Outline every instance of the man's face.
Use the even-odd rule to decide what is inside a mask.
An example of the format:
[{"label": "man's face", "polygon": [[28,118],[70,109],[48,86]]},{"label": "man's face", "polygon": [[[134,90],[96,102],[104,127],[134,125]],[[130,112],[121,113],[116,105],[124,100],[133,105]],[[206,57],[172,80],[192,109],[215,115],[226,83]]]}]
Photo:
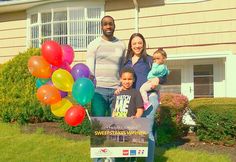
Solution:
[{"label": "man's face", "polygon": [[104,36],[109,38],[114,36],[113,35],[115,29],[115,25],[113,19],[109,17],[105,17],[103,20],[101,25],[103,33]]}]

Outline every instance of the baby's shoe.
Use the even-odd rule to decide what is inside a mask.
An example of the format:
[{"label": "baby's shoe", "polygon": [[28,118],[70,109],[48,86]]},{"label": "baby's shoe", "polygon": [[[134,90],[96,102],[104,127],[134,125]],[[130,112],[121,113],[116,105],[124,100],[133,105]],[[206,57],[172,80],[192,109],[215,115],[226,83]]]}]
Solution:
[{"label": "baby's shoe", "polygon": [[151,103],[149,102],[145,102],[144,105],[144,110],[147,110],[151,105]]}]

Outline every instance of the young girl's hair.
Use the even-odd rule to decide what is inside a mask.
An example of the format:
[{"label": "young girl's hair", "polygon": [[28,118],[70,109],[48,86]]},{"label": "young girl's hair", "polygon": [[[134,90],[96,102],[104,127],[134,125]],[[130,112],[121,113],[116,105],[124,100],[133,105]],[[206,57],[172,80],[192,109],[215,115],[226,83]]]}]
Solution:
[{"label": "young girl's hair", "polygon": [[159,48],[152,54],[155,54],[160,53],[163,57],[167,58],[167,53],[162,49],[164,48]]}]

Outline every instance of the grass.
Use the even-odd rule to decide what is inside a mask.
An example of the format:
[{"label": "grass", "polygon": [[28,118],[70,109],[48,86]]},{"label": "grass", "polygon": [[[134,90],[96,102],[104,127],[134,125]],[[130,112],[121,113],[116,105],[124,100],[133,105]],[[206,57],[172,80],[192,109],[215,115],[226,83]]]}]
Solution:
[{"label": "grass", "polygon": [[[1,151],[0,161],[23,162],[36,162],[40,161],[47,162],[89,162],[91,161],[90,157],[89,138],[86,138],[86,140],[78,141],[71,140],[56,136],[43,134],[43,130],[38,130],[33,134],[27,134],[21,133],[19,126],[11,124],[0,123],[0,153]],[[155,158],[157,162],[189,162],[187,161],[196,162],[230,162],[230,158],[226,155],[212,154],[206,153],[208,152],[190,151],[182,150],[177,148],[165,149],[161,149],[157,148],[156,157]],[[141,162],[144,160],[140,158],[138,161]]]}]

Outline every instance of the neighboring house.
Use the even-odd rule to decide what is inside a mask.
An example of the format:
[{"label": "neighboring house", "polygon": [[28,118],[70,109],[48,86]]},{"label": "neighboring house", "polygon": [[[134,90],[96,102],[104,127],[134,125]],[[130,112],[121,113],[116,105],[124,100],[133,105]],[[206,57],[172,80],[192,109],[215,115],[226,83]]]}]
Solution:
[{"label": "neighboring house", "polygon": [[100,27],[100,19],[105,15],[110,15],[114,17],[116,21],[116,30],[115,35],[127,43],[130,35],[134,32],[140,32],[146,37],[148,51],[151,55],[158,47],[162,47],[168,52],[168,66],[171,71],[167,85],[163,86],[162,91],[181,93],[185,95],[190,99],[202,97],[236,97],[236,78],[234,70],[236,65],[236,0],[230,0],[224,1],[220,0],[79,0],[75,1],[63,0],[13,0],[11,1],[0,1],[0,63],[3,63],[30,47],[39,47],[44,40],[53,39],[61,43],[67,43],[71,45],[76,52],[76,57],[75,62],[82,62],[84,61],[87,44],[96,37],[101,34]]}]

